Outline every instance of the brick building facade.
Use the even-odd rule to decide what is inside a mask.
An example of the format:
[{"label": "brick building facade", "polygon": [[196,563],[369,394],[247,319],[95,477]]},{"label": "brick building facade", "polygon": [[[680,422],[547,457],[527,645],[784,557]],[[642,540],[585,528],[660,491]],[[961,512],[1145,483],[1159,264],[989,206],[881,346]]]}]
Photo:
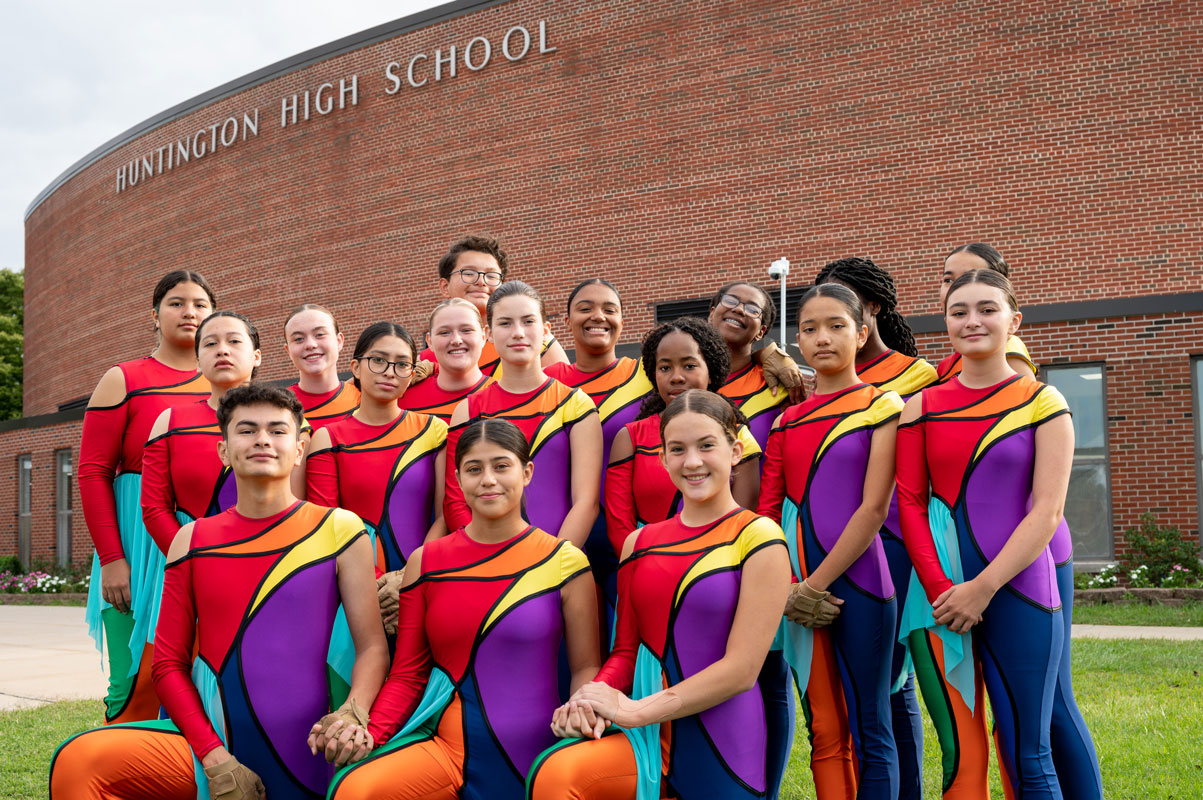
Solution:
[{"label": "brick building facade", "polygon": [[[765,280],[767,263],[784,254],[795,264],[788,283],[801,287],[832,257],[867,254],[892,271],[925,351],[936,359],[947,351],[934,320],[941,257],[956,243],[989,240],[1007,255],[1029,324],[1021,332],[1037,360],[1082,383],[1082,402],[1105,409],[1094,438],[1104,449],[1082,453],[1075,474],[1084,511],[1106,503],[1106,521],[1095,515],[1089,556],[1099,561],[1123,552],[1122,532],[1146,509],[1197,537],[1199,515],[1197,414],[1203,334],[1203,108],[1202,23],[1186,3],[1132,4],[739,2],[469,2],[462,0],[309,51],[187,101],[107,142],[68,170],[33,201],[26,219],[25,414],[46,416],[85,397],[108,365],[150,350],[149,297],[155,280],[168,269],[195,268],[215,285],[220,306],[247,313],[265,334],[263,378],[288,377],[281,328],[287,309],[306,300],[330,306],[350,333],[379,318],[395,318],[418,332],[436,296],[435,263],[448,244],[466,232],[488,232],[505,240],[514,274],[532,282],[559,311],[571,287],[586,276],[605,275],[624,291],[627,343],[637,342],[665,301],[701,297],[731,277]],[[20,454],[32,454],[32,553],[46,559],[54,554],[53,450],[78,443],[78,413],[0,426],[0,490],[14,511],[0,520],[0,553],[16,552]],[[77,514],[71,559],[87,558],[87,538]],[[1078,467],[1103,488],[1083,490]]]}]

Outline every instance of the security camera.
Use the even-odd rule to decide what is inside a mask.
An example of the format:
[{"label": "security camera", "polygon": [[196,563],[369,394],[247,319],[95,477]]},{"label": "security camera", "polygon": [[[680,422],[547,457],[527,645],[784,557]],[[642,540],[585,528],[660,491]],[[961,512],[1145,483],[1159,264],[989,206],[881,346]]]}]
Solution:
[{"label": "security camera", "polygon": [[790,263],[788,259],[783,257],[776,260],[769,265],[768,269],[768,273],[771,278],[778,280],[782,279],[789,274],[790,268]]}]

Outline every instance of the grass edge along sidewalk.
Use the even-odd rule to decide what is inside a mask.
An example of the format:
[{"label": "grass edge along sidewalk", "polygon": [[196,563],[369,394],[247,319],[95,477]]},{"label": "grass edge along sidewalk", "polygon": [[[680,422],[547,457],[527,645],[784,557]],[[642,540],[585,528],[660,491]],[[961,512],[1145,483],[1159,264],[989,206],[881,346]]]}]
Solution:
[{"label": "grass edge along sidewalk", "polygon": [[[1197,745],[1203,738],[1203,680],[1198,672],[1203,662],[1203,641],[1113,640],[1078,639],[1073,644],[1075,692],[1098,748],[1106,795],[1113,800],[1154,797],[1169,800],[1203,797],[1203,751]],[[69,735],[100,723],[100,701],[64,701],[33,709],[0,713],[0,799],[45,798],[48,764],[56,746]],[[800,722],[782,796],[786,800],[811,800],[814,796],[808,764],[809,751]],[[925,730],[925,797],[939,798],[938,749],[930,726]],[[996,765],[992,765],[992,796],[1002,797],[997,781]]]}]

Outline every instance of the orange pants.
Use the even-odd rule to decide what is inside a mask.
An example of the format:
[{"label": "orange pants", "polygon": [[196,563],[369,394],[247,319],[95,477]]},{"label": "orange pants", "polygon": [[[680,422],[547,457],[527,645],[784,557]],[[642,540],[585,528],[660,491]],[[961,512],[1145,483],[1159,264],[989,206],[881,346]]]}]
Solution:
[{"label": "orange pants", "polygon": [[944,673],[944,658],[941,640],[931,631],[916,631],[910,635],[910,647],[922,698],[934,725],[941,748],[943,779],[943,797],[947,800],[982,800],[990,797],[988,782],[989,740],[987,735],[985,694],[980,664],[975,662],[975,712],[971,713],[958,692],[948,685]]},{"label": "orange pants", "polygon": [[811,766],[818,800],[854,800],[857,792],[856,764],[846,705],[834,650],[829,631],[817,628],[814,632],[811,671],[808,684],[804,692],[800,690],[811,749]]},{"label": "orange pants", "polygon": [[434,736],[390,749],[387,745],[335,777],[329,796],[338,800],[376,799],[383,800],[456,800],[463,784],[464,746],[461,700],[457,696],[443,713]]},{"label": "orange pants", "polygon": [[55,754],[50,767],[50,800],[195,800],[197,794],[192,753],[184,737],[168,722],[152,722],[103,727],[78,734],[63,743]]},{"label": "orange pants", "polygon": [[638,776],[635,757],[629,741],[625,735],[615,733],[598,740],[580,740],[553,751],[533,766],[529,792],[529,800],[629,800],[635,796]]}]

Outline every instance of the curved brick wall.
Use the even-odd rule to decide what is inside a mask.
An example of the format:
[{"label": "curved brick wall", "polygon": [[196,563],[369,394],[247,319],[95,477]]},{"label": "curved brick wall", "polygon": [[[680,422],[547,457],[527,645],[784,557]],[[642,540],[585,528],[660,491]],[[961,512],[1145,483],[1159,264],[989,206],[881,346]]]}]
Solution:
[{"label": "curved brick wall", "polygon": [[[265,378],[288,376],[280,326],[289,307],[308,300],[328,304],[351,335],[372,319],[395,318],[417,330],[436,297],[434,266],[447,245],[464,232],[489,232],[504,239],[516,274],[539,287],[558,311],[572,285],[588,275],[606,275],[624,290],[629,342],[649,327],[655,301],[702,296],[728,277],[766,280],[765,266],[783,254],[796,264],[790,284],[802,285],[831,257],[868,254],[896,273],[904,314],[933,313],[940,259],[952,245],[979,238],[994,243],[1009,256],[1024,306],[1192,292],[1203,290],[1202,25],[1188,4],[1074,3],[1053,11],[1041,3],[633,2],[570,3],[515,0],[497,4],[458,3],[452,16],[294,69],[189,111],[103,154],[34,204],[27,221],[25,411],[37,415],[88,393],[108,364],[150,351],[149,294],[162,272],[185,267],[203,272],[218,290],[220,305],[250,314],[265,334]],[[1164,501],[1182,526],[1196,527],[1188,355],[1203,351],[1200,314],[1194,313],[1156,353],[1140,338],[1124,353],[1095,345],[1079,359],[1067,322],[1032,332],[1034,356],[1044,361],[1106,359],[1134,372],[1155,368],[1172,388],[1151,402],[1144,387],[1109,376],[1112,452],[1139,447],[1152,429],[1138,408],[1149,402],[1174,413],[1156,416],[1180,482]],[[1115,498],[1117,527],[1162,497],[1146,486],[1131,501]],[[507,61],[501,46],[514,25],[529,31],[531,46],[521,60]],[[465,48],[478,35],[489,40],[490,61],[477,71],[464,64]],[[320,99],[336,109],[303,122],[303,94],[330,82]],[[184,142],[191,158],[168,171],[157,164],[159,148]],[[337,109],[339,81],[357,75],[357,105]],[[1142,466],[1119,459],[1112,467],[1116,493]],[[281,128],[281,100],[296,93],[299,122]],[[129,171],[146,155],[155,173],[130,186]],[[243,138],[243,119],[257,108],[259,129]],[[456,46],[456,75],[435,63]],[[476,41],[468,59],[479,67],[485,46]],[[405,70],[414,54],[416,82],[411,88]],[[507,42],[513,56],[524,40],[517,32]]]}]

